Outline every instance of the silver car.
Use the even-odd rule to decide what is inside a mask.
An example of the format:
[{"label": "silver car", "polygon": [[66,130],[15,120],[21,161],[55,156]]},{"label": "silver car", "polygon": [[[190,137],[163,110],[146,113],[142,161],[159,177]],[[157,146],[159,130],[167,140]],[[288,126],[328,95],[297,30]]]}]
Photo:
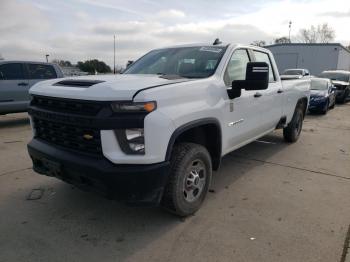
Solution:
[{"label": "silver car", "polygon": [[28,91],[31,86],[40,81],[56,78],[62,78],[63,74],[60,68],[56,64],[36,62],[20,61],[0,61],[0,114],[14,113],[26,111],[29,104],[30,98]]}]

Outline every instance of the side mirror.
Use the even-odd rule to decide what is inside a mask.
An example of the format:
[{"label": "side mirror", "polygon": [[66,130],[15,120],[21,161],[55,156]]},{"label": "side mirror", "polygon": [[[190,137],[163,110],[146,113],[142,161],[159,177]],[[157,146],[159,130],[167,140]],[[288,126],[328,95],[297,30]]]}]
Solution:
[{"label": "side mirror", "polygon": [[336,86],[332,85],[331,88],[331,92],[335,92],[337,90]]},{"label": "side mirror", "polygon": [[126,63],[126,68],[130,67],[134,62],[133,60],[128,60],[127,65]]},{"label": "side mirror", "polygon": [[242,89],[249,90],[264,90],[268,88],[269,80],[269,67],[267,63],[265,62],[248,62],[247,64],[246,75],[246,80],[234,80],[232,83],[232,89],[228,89],[228,94],[231,100],[232,99],[238,97],[241,95],[241,91]]}]

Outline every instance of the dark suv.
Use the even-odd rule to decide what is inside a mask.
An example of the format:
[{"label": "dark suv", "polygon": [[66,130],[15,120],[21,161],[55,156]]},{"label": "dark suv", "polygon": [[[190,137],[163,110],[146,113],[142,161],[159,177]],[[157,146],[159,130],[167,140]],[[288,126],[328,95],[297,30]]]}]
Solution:
[{"label": "dark suv", "polygon": [[321,73],[320,77],[323,78],[327,78],[332,80],[333,85],[337,88],[336,93],[336,101],[342,103],[346,102],[346,100],[348,97],[350,93],[350,71],[336,70],[332,71],[325,71]]},{"label": "dark suv", "polygon": [[14,113],[26,111],[29,104],[29,88],[36,83],[47,79],[62,78],[63,74],[59,66],[49,63],[32,62],[22,61],[0,61],[0,114]]}]

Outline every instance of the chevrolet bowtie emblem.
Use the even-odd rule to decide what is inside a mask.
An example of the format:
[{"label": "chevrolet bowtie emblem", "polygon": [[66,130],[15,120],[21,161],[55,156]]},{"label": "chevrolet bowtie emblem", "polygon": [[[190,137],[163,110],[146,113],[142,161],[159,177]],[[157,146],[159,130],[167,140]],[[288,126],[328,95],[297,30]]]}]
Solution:
[{"label": "chevrolet bowtie emblem", "polygon": [[94,138],[93,135],[88,134],[84,134],[83,137],[85,140],[92,140]]}]

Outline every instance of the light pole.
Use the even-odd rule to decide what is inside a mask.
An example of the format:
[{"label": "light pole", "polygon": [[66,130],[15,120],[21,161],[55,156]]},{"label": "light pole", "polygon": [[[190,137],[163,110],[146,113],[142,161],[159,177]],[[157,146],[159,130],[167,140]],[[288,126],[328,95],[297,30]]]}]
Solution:
[{"label": "light pole", "polygon": [[46,61],[48,64],[48,60],[49,54],[46,54]]},{"label": "light pole", "polygon": [[289,43],[291,43],[291,31],[292,21],[289,21]]},{"label": "light pole", "polygon": [[115,34],[114,37],[114,66],[113,73],[116,74],[115,57],[116,59],[115,55],[116,57],[115,50],[116,52],[115,47]]}]

